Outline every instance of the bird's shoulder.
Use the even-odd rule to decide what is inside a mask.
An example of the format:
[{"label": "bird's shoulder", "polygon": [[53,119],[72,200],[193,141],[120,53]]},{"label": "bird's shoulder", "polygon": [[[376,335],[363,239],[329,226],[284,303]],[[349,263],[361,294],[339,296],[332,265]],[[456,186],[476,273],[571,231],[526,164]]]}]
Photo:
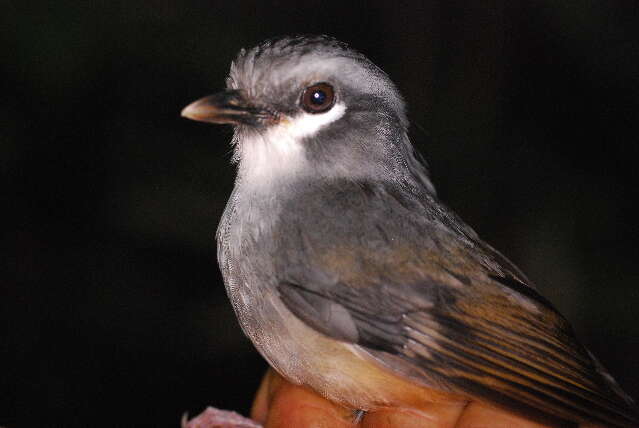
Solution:
[{"label": "bird's shoulder", "polygon": [[282,198],[278,226],[284,229],[299,228],[309,237],[315,234],[319,237],[337,235],[346,240],[356,238],[361,245],[367,245],[367,240],[385,239],[390,243],[415,241],[424,246],[424,240],[437,235],[444,235],[466,242],[477,240],[477,234],[431,193],[423,189],[416,189],[393,182],[361,180],[333,180],[329,181],[296,186],[294,192],[290,192]]},{"label": "bird's shoulder", "polygon": [[364,280],[391,275],[404,275],[397,281],[404,282],[410,277],[421,277],[424,272],[436,272],[455,275],[464,282],[464,271],[513,277],[518,281],[530,285],[524,275],[508,260],[478,237],[476,233],[431,193],[392,183],[365,181],[337,180],[332,182],[302,186],[282,199],[280,210],[274,227],[273,240],[286,267],[293,258],[302,271],[324,270],[357,283],[359,275]]}]

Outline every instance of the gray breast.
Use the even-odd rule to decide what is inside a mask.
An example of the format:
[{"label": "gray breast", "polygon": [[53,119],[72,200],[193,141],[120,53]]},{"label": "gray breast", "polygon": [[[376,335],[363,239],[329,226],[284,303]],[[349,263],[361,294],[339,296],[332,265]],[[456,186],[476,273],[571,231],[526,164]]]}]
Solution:
[{"label": "gray breast", "polygon": [[273,222],[277,217],[278,207],[274,200],[261,198],[255,195],[241,195],[237,188],[228,202],[218,230],[218,259],[228,295],[243,331],[269,363],[283,373],[295,373],[294,369],[282,366],[293,363],[289,355],[294,344],[287,333],[287,319],[290,315],[277,296],[275,288],[275,276],[272,260]]}]

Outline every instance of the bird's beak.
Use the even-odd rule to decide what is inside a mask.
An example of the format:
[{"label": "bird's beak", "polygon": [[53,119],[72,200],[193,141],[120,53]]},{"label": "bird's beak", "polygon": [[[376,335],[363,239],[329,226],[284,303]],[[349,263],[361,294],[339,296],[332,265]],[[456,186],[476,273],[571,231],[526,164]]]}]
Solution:
[{"label": "bird's beak", "polygon": [[274,119],[275,115],[248,102],[243,92],[238,90],[227,90],[222,92],[202,98],[186,106],[181,112],[181,116],[194,120],[199,121],[218,124],[228,124],[237,125],[241,124],[252,125],[257,125],[266,121]]}]

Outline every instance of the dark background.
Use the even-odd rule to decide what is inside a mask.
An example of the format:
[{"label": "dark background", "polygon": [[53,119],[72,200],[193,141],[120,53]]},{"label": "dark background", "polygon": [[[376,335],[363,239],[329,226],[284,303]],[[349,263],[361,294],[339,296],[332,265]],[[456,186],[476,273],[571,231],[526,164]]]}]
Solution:
[{"label": "dark background", "polygon": [[639,327],[635,319],[639,302],[637,259],[637,136],[639,129],[639,3],[632,1],[461,1],[334,3],[319,2],[147,1],[117,2],[3,2],[0,20],[2,51],[0,113],[0,165],[4,213],[0,289],[0,359],[0,424],[12,427],[63,426],[177,426],[182,412],[199,413],[207,404],[246,412],[265,365],[240,331],[224,293],[215,258],[214,232],[235,176],[229,161],[231,130],[185,121],[178,114],[186,103],[220,89],[235,52],[272,36],[291,33],[327,33],[351,44],[387,71],[403,92],[409,105],[413,140],[429,161],[441,197],[487,240],[520,265],[574,325],[579,335],[632,396],[639,397]]}]

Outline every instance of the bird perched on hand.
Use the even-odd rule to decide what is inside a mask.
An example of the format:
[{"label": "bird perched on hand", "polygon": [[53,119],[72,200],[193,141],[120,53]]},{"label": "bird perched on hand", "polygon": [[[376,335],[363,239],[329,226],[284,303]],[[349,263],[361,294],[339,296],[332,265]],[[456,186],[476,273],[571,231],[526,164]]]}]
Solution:
[{"label": "bird perched on hand", "polygon": [[426,168],[415,153],[407,135],[408,123],[403,99],[387,75],[364,56],[326,35],[273,39],[239,55],[232,65],[226,91],[195,101],[181,113],[192,120],[234,125],[234,160],[239,164],[236,182],[218,230],[218,258],[228,293],[242,328],[271,366],[292,383],[308,386],[330,400],[358,410],[369,411],[385,407],[413,408],[426,401],[469,400],[485,402],[545,423],[563,426],[582,424],[616,427],[639,426],[636,407],[597,361],[576,339],[569,324],[512,263],[483,241],[462,220],[438,200]]}]

